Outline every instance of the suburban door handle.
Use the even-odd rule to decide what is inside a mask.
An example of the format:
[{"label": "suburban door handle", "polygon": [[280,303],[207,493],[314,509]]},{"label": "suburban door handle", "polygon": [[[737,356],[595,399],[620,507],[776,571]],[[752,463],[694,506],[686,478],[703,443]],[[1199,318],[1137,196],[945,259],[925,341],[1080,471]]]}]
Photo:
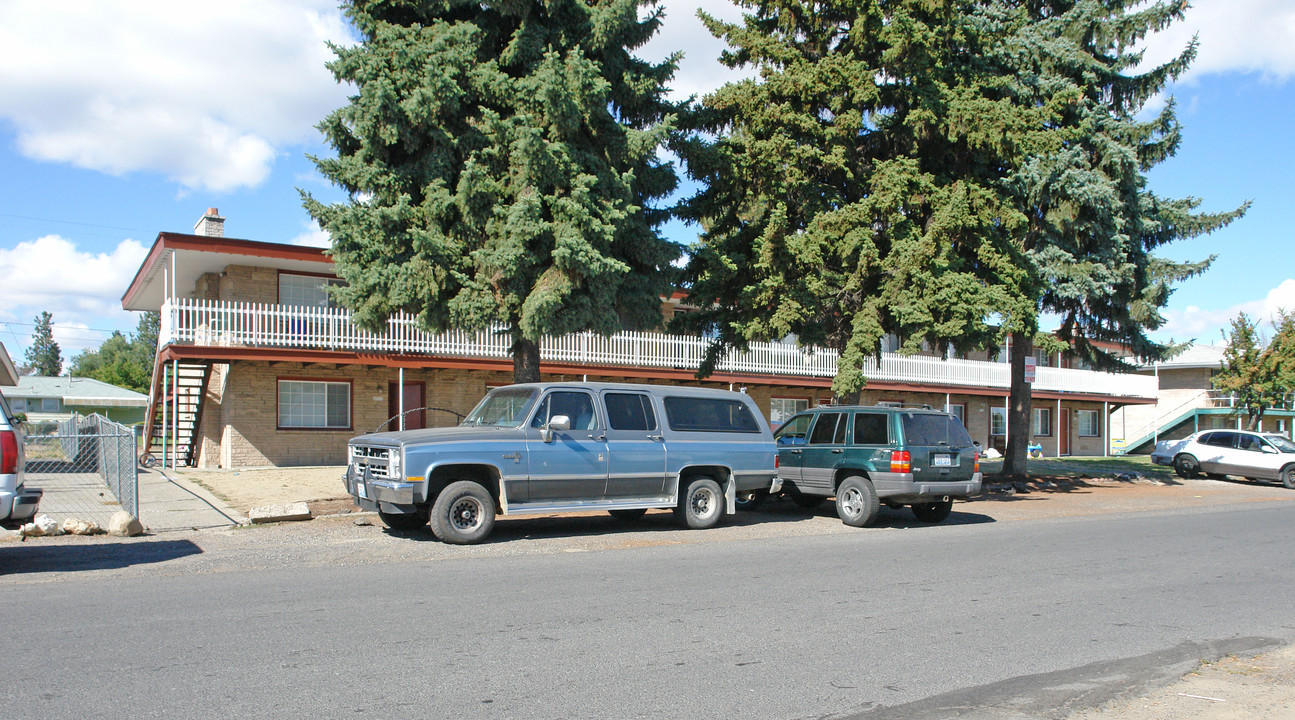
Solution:
[{"label": "suburban door handle", "polygon": [[603,435],[596,436],[590,433],[588,436],[589,439],[594,439],[600,441],[605,441],[607,436]]},{"label": "suburban door handle", "polygon": [[649,439],[654,440],[662,440],[663,436],[661,435],[652,434],[645,436]]}]

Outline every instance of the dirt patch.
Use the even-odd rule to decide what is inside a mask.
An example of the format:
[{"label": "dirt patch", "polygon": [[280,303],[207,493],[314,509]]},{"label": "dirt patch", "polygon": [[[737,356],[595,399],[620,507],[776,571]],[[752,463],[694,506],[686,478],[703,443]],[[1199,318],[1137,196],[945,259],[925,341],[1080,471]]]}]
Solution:
[{"label": "dirt patch", "polygon": [[1173,684],[1138,697],[1117,700],[1102,707],[1076,713],[1068,720],[1097,720],[1101,718],[1119,718],[1123,720],[1240,720],[1254,718],[1295,718],[1295,647],[1287,647],[1257,656],[1228,656],[1216,662],[1203,662],[1199,668]]},{"label": "dirt patch", "polygon": [[[176,473],[184,479],[200,485],[235,509],[245,514],[252,508],[265,505],[304,501],[313,506],[320,503],[322,507],[334,507],[324,501],[344,501],[347,507],[352,504],[344,485],[345,466],[317,466],[226,470],[179,469]],[[338,510],[320,514],[335,514]]]}]

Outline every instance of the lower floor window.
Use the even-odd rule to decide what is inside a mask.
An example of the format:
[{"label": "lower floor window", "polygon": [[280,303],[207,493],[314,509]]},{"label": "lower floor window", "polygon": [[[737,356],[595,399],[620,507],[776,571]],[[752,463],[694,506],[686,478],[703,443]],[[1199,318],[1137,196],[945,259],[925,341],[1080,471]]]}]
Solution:
[{"label": "lower floor window", "polygon": [[278,425],[282,428],[321,428],[350,429],[350,401],[351,387],[349,382],[336,382],[280,380],[278,384]]},{"label": "lower floor window", "polygon": [[806,410],[809,403],[808,399],[800,398],[779,398],[775,397],[770,400],[770,423],[775,426],[779,425],[789,419],[798,412]]},{"label": "lower floor window", "polygon": [[1094,410],[1076,410],[1077,434],[1080,436],[1092,437],[1100,435],[1100,428],[1098,411]]},{"label": "lower floor window", "polygon": [[1005,436],[1007,431],[1007,413],[1006,408],[991,407],[990,424],[990,435]]},{"label": "lower floor window", "polygon": [[1050,408],[1035,408],[1033,411],[1033,435],[1038,436],[1051,436],[1051,419]]}]

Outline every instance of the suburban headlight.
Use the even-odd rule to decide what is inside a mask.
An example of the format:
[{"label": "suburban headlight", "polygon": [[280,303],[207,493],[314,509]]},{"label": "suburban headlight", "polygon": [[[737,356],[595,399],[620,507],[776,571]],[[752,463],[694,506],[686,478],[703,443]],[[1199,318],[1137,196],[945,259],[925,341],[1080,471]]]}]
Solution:
[{"label": "suburban headlight", "polygon": [[402,477],[402,469],[403,465],[402,460],[403,452],[401,448],[396,448],[391,450],[389,465],[388,476],[394,479]]}]

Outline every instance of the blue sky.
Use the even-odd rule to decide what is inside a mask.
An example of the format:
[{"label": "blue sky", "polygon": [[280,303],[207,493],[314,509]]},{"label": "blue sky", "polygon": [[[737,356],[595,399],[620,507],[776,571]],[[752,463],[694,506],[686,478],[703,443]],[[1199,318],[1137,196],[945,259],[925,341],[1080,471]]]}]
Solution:
[{"label": "blue sky", "polygon": [[[189,232],[207,207],[220,208],[229,237],[317,245],[327,242],[300,206],[298,187],[331,201],[342,195],[318,176],[305,154],[329,154],[313,125],[346,99],[323,65],[331,56],[324,41],[351,41],[333,0],[245,0],[107,3],[97,0],[11,0],[0,5],[0,340],[18,362],[30,341],[33,317],[43,309],[52,312],[65,361],[115,330],[133,331],[138,317],[120,309],[120,297],[159,231]],[[1287,0],[1198,0],[1185,21],[1148,40],[1148,59],[1164,59],[1199,32],[1201,52],[1191,71],[1172,88],[1186,135],[1178,155],[1150,173],[1152,189],[1167,197],[1202,197],[1205,210],[1225,210],[1253,200],[1248,215],[1218,233],[1173,244],[1161,252],[1177,260],[1219,256],[1208,273],[1179,285],[1166,312],[1168,323],[1156,338],[1215,342],[1237,311],[1266,319],[1279,307],[1295,309],[1295,134],[1288,128],[1295,105],[1295,4]],[[679,48],[686,53],[674,86],[680,96],[705,94],[734,76],[715,60],[722,48],[693,17],[697,7],[731,19],[739,12],[724,0],[666,0],[666,29],[642,51],[655,58]],[[685,244],[695,238],[695,230],[673,223],[668,234]]]}]

